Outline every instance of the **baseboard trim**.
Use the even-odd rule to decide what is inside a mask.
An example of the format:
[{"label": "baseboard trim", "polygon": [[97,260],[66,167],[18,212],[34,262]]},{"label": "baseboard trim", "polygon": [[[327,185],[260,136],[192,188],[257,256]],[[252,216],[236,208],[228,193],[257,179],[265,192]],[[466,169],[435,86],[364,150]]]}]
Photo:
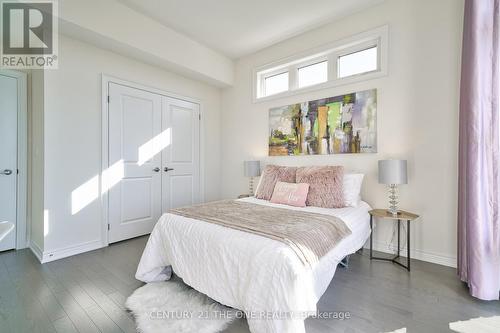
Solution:
[{"label": "baseboard trim", "polygon": [[32,240],[31,239],[29,246],[30,249],[37,259],[41,262],[42,262],[43,256],[43,252],[39,246]]},{"label": "baseboard trim", "polygon": [[[450,267],[457,268],[457,258],[453,257],[412,248],[410,248],[410,254],[412,259],[416,259],[437,264]],[[389,243],[373,240],[373,249],[381,252],[393,254],[395,251],[395,246]],[[405,247],[401,249],[401,254],[406,254],[407,249]],[[369,243],[364,247],[369,249]]]},{"label": "baseboard trim", "polygon": [[72,256],[86,252],[98,249],[103,247],[101,240],[97,240],[83,243],[73,246],[58,249],[50,251],[44,251],[41,259],[41,263],[45,263]]},{"label": "baseboard trim", "polygon": [[[102,248],[107,246],[102,243],[100,239],[93,241],[79,244],[79,245],[58,249],[51,251],[43,252],[37,244],[32,241],[30,243],[30,248],[33,253],[41,263],[46,263],[67,257]],[[456,268],[457,266],[457,258],[443,255],[417,249],[410,249],[411,254],[411,258],[446,266]],[[373,240],[373,247],[374,250],[386,253],[393,254],[395,250],[394,244]],[[406,247],[401,249],[401,253],[406,253]],[[369,247],[368,243],[365,248]]]}]

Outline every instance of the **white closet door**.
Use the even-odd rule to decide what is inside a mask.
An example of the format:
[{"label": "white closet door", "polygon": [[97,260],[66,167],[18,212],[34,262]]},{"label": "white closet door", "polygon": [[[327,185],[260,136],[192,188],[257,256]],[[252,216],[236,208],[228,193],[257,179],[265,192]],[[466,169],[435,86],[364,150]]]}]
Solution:
[{"label": "white closet door", "polygon": [[109,210],[109,243],[115,242],[126,239],[150,233],[161,214],[161,152],[166,143],[166,132],[161,130],[161,112],[162,96],[157,94],[116,84],[109,83],[109,168],[103,172],[103,191],[108,190]]},{"label": "white closet door", "polygon": [[[7,221],[16,225],[17,214],[16,213],[17,207],[16,203],[17,193],[17,127],[18,105],[18,93],[17,89],[18,85],[17,79],[8,76],[0,75],[0,222]],[[0,251],[12,249],[16,247],[16,230],[15,228],[6,236],[0,242]]]},{"label": "white closet door", "polygon": [[200,135],[199,137],[200,116],[199,105],[194,103],[176,99],[165,97],[163,99],[163,113],[162,117],[163,129],[169,139],[169,145],[163,150],[162,171],[163,176],[162,185],[162,191],[163,211],[173,208],[195,204],[200,202]]}]

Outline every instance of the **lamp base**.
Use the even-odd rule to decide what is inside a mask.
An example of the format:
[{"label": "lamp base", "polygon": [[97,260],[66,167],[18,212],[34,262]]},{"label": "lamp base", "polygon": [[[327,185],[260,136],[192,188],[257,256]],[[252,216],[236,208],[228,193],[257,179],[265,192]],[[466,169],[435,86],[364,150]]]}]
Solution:
[{"label": "lamp base", "polygon": [[254,181],[253,177],[250,177],[249,182],[249,192],[250,196],[254,196]]},{"label": "lamp base", "polygon": [[399,203],[397,191],[397,185],[395,184],[390,184],[389,187],[389,207],[388,211],[391,215],[396,216],[399,214],[398,203]]}]

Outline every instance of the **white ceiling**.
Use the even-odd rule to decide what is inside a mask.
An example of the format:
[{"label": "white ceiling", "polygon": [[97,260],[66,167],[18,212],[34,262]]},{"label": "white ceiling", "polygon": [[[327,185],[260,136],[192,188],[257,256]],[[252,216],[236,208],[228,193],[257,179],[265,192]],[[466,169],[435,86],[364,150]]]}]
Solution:
[{"label": "white ceiling", "polygon": [[325,24],[333,20],[350,14],[381,2],[385,0],[118,0],[123,4],[154,19],[167,26],[234,59],[250,54],[276,43]]}]

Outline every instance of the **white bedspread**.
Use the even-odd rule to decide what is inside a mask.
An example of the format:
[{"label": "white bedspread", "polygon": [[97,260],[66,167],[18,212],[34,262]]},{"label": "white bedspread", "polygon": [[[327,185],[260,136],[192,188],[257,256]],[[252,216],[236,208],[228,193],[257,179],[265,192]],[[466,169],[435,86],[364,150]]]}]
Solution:
[{"label": "white bedspread", "polygon": [[170,277],[163,273],[165,267],[171,265],[175,273],[181,277],[190,286],[225,305],[246,311],[250,330],[254,333],[272,332],[277,333],[305,333],[303,318],[298,317],[293,320],[286,320],[275,317],[289,314],[298,315],[305,312],[316,313],[316,304],[330,283],[339,262],[347,255],[353,253],[362,247],[369,236],[369,205],[363,201],[358,207],[350,207],[339,209],[329,209],[314,207],[300,208],[276,204],[253,198],[239,199],[252,203],[306,211],[329,215],[334,215],[342,219],[353,232],[312,267],[304,266],[294,252],[284,243],[249,233],[197,220],[165,213],[156,225],[149,239],[137,269],[136,278],[145,282],[161,281]]}]

